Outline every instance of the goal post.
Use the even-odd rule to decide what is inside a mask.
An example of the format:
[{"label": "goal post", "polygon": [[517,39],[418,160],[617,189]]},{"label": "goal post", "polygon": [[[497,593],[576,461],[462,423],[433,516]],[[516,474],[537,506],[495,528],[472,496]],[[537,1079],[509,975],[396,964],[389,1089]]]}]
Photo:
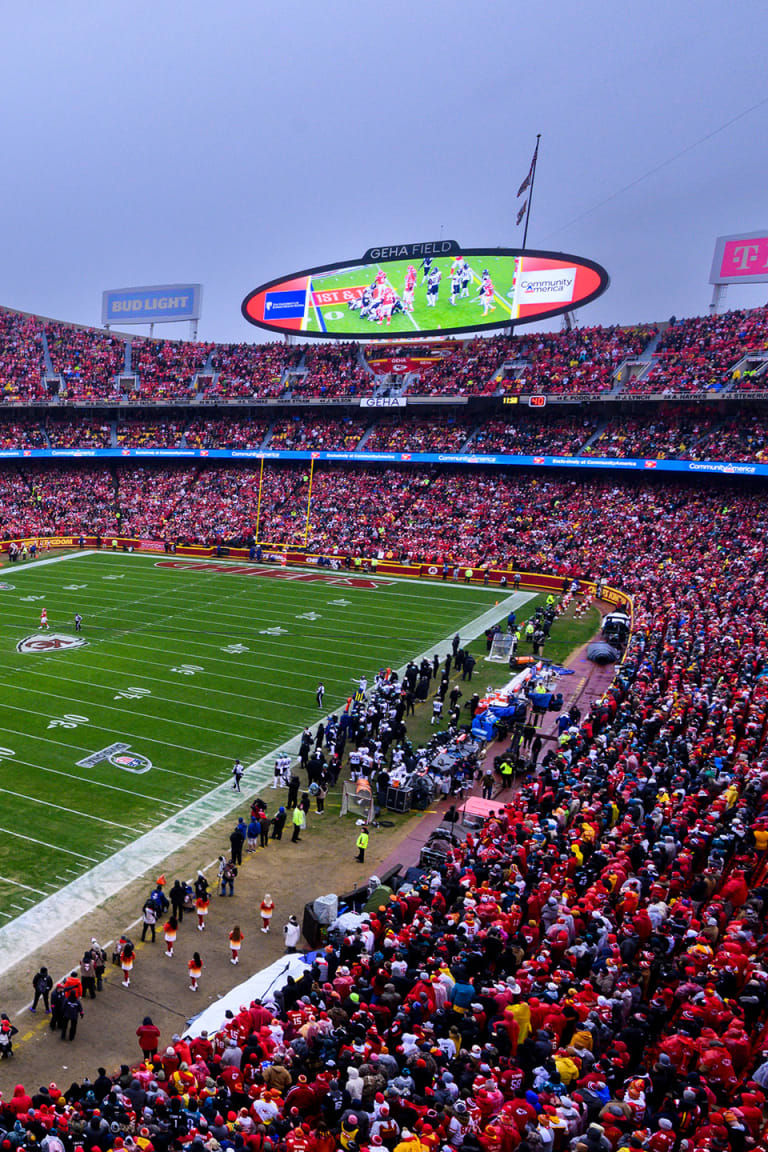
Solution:
[{"label": "goal post", "polygon": [[488,661],[508,663],[513,648],[514,636],[503,634],[496,634],[493,639],[490,651],[486,659]]},{"label": "goal post", "polygon": [[341,816],[351,811],[369,822],[373,821],[375,814],[375,809],[373,796],[370,784],[367,780],[361,779],[355,782],[345,781],[343,784],[341,806]]}]

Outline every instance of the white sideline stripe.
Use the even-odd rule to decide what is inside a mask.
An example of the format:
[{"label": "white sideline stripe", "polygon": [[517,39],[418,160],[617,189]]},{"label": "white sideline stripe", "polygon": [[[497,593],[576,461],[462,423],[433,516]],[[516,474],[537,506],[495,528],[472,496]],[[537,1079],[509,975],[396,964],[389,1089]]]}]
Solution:
[{"label": "white sideline stripe", "polygon": [[[272,782],[274,757],[284,753],[297,757],[301,735],[297,733],[282,745],[248,766],[244,778],[246,790],[238,794],[227,780],[173,815],[130,844],[0,928],[0,975],[60,933],[64,924],[71,926],[94,911],[96,907],[150,870],[155,868],[221,819],[246,803],[248,798]],[[535,593],[514,593],[501,600],[463,629],[464,640],[476,639],[502,615],[520,607],[534,597]],[[452,635],[413,658],[417,662],[436,653],[441,659],[451,651]],[[402,676],[405,665],[397,671]]]}]

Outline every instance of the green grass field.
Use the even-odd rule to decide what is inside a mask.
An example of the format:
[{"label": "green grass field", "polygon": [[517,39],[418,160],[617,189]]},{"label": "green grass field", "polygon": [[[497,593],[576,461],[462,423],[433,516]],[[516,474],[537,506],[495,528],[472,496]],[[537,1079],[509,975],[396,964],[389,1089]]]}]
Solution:
[{"label": "green grass field", "polygon": [[[325,709],[334,709],[352,692],[352,679],[385,665],[397,667],[469,625],[499,600],[499,590],[401,581],[363,588],[319,581],[235,575],[209,569],[192,571],[156,566],[164,557],[102,553],[4,567],[0,577],[0,647],[2,651],[0,733],[0,926],[228,780],[235,755],[249,766],[321,716],[314,699],[318,679],[325,681]],[[32,652],[17,650],[26,638],[74,637],[74,613],[82,613],[84,647]],[[117,742],[128,747],[87,767],[79,764]],[[39,631],[40,607],[47,608],[51,634]]]},{"label": "green grass field", "polygon": [[[509,321],[512,311],[512,300],[507,294],[512,286],[515,261],[508,257],[485,256],[467,259],[475,277],[469,299],[460,299],[456,306],[450,305],[450,258],[436,258],[433,266],[439,267],[443,274],[436,307],[428,307],[426,303],[426,285],[419,282],[423,271],[414,262],[419,278],[415,292],[413,313],[394,315],[390,326],[377,324],[360,318],[359,313],[340,301],[321,307],[309,306],[305,330],[312,332],[350,332],[363,335],[379,334],[383,329],[393,334],[413,336],[424,330],[479,326],[483,323]],[[313,293],[347,289],[372,283],[379,268],[386,271],[389,281],[398,295],[402,295],[405,276],[409,261],[392,261],[312,278]],[[483,317],[483,307],[474,300],[484,268],[489,270],[497,293],[496,310]]]}]

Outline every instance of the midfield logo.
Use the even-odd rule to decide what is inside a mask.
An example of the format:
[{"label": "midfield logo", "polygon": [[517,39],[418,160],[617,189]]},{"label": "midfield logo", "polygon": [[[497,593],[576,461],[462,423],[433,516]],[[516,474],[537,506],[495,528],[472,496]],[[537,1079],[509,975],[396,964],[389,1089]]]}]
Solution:
[{"label": "midfield logo", "polygon": [[153,766],[151,760],[144,756],[130,751],[130,745],[123,742],[118,742],[90,755],[77,763],[77,767],[91,768],[102,762],[106,761],[123,770],[136,774],[142,774],[150,770]]},{"label": "midfield logo", "polygon": [[88,641],[80,637],[52,632],[44,635],[34,634],[27,637],[17,643],[17,651],[26,654],[43,654],[86,646]]}]

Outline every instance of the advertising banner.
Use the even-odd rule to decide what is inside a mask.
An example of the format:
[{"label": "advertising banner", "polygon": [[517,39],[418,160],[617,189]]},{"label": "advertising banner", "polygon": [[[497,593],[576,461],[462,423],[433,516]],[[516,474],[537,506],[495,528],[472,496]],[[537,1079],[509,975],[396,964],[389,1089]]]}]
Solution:
[{"label": "advertising banner", "polygon": [[175,322],[199,319],[201,306],[202,284],[174,284],[109,290],[102,294],[102,325]]}]

